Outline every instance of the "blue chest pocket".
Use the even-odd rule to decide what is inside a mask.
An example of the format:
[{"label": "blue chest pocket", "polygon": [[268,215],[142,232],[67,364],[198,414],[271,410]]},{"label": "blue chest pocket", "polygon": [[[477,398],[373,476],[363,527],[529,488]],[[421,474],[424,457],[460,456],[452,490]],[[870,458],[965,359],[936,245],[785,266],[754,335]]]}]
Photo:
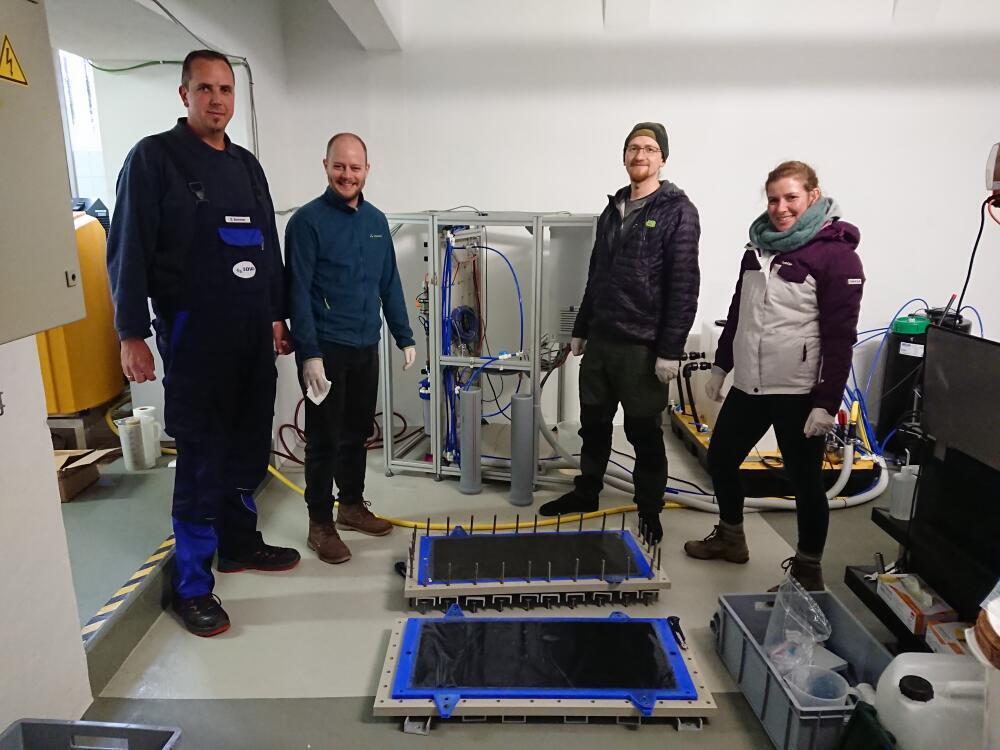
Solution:
[{"label": "blue chest pocket", "polygon": [[260,229],[253,227],[242,227],[238,228],[228,227],[220,227],[218,230],[219,236],[224,244],[236,248],[262,248],[263,242],[263,235]]}]

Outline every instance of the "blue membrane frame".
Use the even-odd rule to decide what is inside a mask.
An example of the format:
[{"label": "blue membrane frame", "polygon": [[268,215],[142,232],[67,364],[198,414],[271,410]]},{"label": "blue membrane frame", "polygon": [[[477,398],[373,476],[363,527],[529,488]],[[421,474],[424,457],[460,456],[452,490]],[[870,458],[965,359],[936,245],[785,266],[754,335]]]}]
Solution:
[{"label": "blue membrane frame", "polygon": [[[493,534],[486,532],[480,535],[512,537],[529,534],[558,534],[562,536],[577,535],[609,535],[622,536],[624,544],[631,553],[631,559],[637,570],[632,576],[637,579],[654,577],[655,573],[636,539],[628,529],[623,531],[617,530],[595,530],[548,532],[537,532],[533,531],[514,533]],[[420,585],[445,585],[445,580],[433,580],[430,575],[431,569],[431,549],[434,543],[442,539],[474,536],[469,534],[460,526],[456,526],[449,534],[438,536],[426,536],[420,537],[417,561],[416,581]],[[580,574],[575,581],[599,581],[599,575],[588,575]],[[611,583],[621,583],[625,577],[607,575],[604,580]],[[505,583],[531,583],[525,578],[507,577]],[[472,579],[451,579],[450,584],[473,584]],[[574,581],[571,576],[552,576],[551,581]],[[499,578],[479,578],[478,583],[500,583]],[[549,580],[545,575],[532,576],[531,581],[545,582]]]},{"label": "blue membrane frame", "polygon": [[630,618],[623,612],[615,611],[607,618],[473,618],[477,622],[583,622],[617,621],[650,624],[657,635],[677,683],[674,689],[654,690],[621,688],[597,689],[513,688],[491,688],[452,686],[445,688],[412,687],[411,682],[423,624],[466,619],[458,605],[452,605],[443,618],[408,618],[404,627],[391,694],[393,699],[432,699],[442,718],[449,718],[461,699],[505,699],[629,700],[643,716],[651,716],[658,700],[691,701],[698,699],[698,694],[686,665],[684,657],[665,618]]}]

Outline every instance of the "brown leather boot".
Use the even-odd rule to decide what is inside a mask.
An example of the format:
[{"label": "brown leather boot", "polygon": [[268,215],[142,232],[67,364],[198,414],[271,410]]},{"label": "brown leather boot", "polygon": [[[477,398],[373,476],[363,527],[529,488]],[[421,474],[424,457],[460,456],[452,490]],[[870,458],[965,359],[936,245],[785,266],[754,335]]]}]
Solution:
[{"label": "brown leather boot", "polygon": [[825,587],[820,560],[803,559],[797,555],[786,560],[781,566],[807,591],[824,591]]},{"label": "brown leather boot", "polygon": [[744,533],[741,525],[735,528],[721,523],[714,527],[713,531],[702,540],[693,540],[685,543],[684,550],[688,556],[698,559],[720,559],[739,564],[746,563],[749,559],[749,554]]},{"label": "brown leather boot", "polygon": [[350,560],[351,553],[348,547],[340,538],[335,525],[332,521],[322,522],[317,522],[310,519],[307,543],[308,548],[316,552],[321,561],[331,564],[339,564]]},{"label": "brown leather boot", "polygon": [[344,530],[353,530],[371,536],[384,536],[390,533],[393,527],[391,523],[374,515],[369,509],[370,502],[363,500],[358,503],[339,503],[336,524],[337,528]]}]

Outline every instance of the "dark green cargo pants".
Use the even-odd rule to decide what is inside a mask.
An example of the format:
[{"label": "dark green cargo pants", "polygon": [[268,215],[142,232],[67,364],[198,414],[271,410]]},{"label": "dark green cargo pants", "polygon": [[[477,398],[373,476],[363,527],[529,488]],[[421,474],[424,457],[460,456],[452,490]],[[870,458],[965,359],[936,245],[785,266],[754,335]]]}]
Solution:
[{"label": "dark green cargo pants", "polygon": [[667,464],[661,426],[661,414],[668,402],[668,389],[655,376],[655,353],[645,344],[621,343],[599,338],[588,340],[581,365],[579,383],[581,410],[581,475],[575,479],[576,491],[586,497],[596,498],[603,487],[603,479],[611,454],[613,419],[620,403],[625,411],[625,435],[634,448],[636,457],[633,475],[636,502],[641,512],[657,512],[662,508],[667,476]]}]

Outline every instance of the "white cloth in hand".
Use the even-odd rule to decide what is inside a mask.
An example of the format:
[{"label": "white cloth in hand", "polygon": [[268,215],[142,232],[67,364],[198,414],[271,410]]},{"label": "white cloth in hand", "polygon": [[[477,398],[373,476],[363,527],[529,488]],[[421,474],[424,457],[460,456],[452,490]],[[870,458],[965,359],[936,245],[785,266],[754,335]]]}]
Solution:
[{"label": "white cloth in hand", "polygon": [[303,364],[303,381],[306,386],[306,395],[314,404],[319,405],[329,393],[332,383],[327,379],[322,358],[308,358]]}]

